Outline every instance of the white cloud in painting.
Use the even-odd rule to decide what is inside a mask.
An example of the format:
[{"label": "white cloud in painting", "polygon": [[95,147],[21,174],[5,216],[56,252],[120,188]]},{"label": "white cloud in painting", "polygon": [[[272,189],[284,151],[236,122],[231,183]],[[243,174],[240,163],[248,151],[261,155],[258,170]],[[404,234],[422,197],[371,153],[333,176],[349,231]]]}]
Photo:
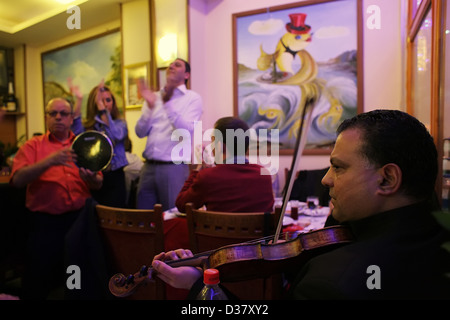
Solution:
[{"label": "white cloud in painting", "polygon": [[274,34],[281,30],[284,26],[284,22],[282,21],[283,20],[270,18],[271,19],[263,20],[257,20],[251,23],[248,29],[248,30],[251,34],[258,35],[269,35]]},{"label": "white cloud in painting", "polygon": [[103,76],[99,74],[96,68],[85,62],[80,60],[79,60],[72,63],[68,68],[68,69],[72,71],[72,75],[73,83],[79,85],[80,89],[84,94],[88,94],[92,88],[99,84]]},{"label": "white cloud in painting", "polygon": [[338,26],[330,26],[326,27],[322,27],[316,31],[314,33],[314,38],[321,39],[326,39],[333,38],[342,37],[346,36],[350,34],[350,30],[346,27]]}]

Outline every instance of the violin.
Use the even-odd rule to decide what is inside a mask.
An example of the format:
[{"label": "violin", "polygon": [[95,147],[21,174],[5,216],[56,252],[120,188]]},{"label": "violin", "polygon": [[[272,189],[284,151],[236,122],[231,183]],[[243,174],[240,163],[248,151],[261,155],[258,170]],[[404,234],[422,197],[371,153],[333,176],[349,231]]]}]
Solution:
[{"label": "violin", "polygon": [[[167,264],[173,267],[187,266],[200,267],[204,270],[210,268],[218,269],[220,274],[221,282],[233,282],[266,277],[283,271],[298,268],[314,256],[352,241],[353,237],[349,229],[344,226],[332,226],[300,234],[295,239],[271,244],[259,241],[225,246],[218,249],[197,254],[190,258],[168,261]],[[127,297],[144,284],[154,279],[155,272],[151,267],[143,266],[140,271],[127,277],[119,273],[110,278],[109,289],[112,294],[118,297]]]},{"label": "violin", "polygon": [[[294,179],[292,173],[296,171],[302,153],[307,140],[300,138],[308,136],[302,132],[307,132],[312,121],[313,106],[316,102],[314,98],[308,98],[302,112],[302,118],[297,139],[292,163],[284,190],[283,201],[280,218],[272,243],[257,241],[225,246],[218,249],[198,254],[191,258],[175,260],[165,262],[173,267],[188,266],[207,268],[215,268],[219,270],[221,281],[226,282],[240,281],[263,277],[282,272],[289,272],[291,268],[298,268],[315,255],[352,241],[353,237],[349,229],[343,226],[334,226],[316,230],[301,234],[294,239],[283,242],[278,242],[283,221],[284,214],[291,192]],[[140,286],[153,279],[154,270],[144,265],[140,271],[127,277],[119,273],[110,278],[109,289],[112,294],[118,297],[125,297],[130,295]]]}]

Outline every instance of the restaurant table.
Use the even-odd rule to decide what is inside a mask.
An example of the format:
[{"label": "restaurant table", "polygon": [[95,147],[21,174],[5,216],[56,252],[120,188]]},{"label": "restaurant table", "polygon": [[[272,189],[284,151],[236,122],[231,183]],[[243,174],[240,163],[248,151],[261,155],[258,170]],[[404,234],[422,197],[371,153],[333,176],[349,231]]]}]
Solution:
[{"label": "restaurant table", "polygon": [[[283,233],[289,233],[289,238],[292,238],[296,236],[300,233],[303,233],[323,228],[328,217],[330,213],[330,207],[319,206],[312,208],[308,207],[307,203],[298,201],[295,202],[289,201],[286,206],[285,213],[283,219]],[[291,217],[291,207],[293,203],[298,207],[298,218]]]}]

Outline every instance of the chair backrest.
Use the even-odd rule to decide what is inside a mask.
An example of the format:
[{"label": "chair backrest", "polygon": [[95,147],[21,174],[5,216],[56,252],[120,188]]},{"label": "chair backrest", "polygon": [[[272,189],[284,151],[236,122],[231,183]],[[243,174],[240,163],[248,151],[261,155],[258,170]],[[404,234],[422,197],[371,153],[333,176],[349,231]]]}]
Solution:
[{"label": "chair backrest", "polygon": [[[301,170],[296,172],[290,196],[290,200],[297,200],[305,202],[308,196],[315,196],[319,197],[319,204],[322,206],[328,206],[330,199],[329,192],[329,188],[324,186],[321,182],[323,178],[328,171],[329,167],[325,168],[312,170]],[[285,168],[285,176],[287,182],[289,175],[289,169]]]},{"label": "chair backrest", "polygon": [[186,206],[186,213],[189,233],[190,247],[193,252],[197,253],[215,249],[225,245],[234,244],[261,238],[275,234],[281,211],[278,207],[275,212],[270,212],[236,213],[211,211],[200,209],[194,209],[189,202]]},{"label": "chair backrest", "polygon": [[[122,273],[126,276],[133,274],[139,271],[143,265],[151,266],[150,265],[154,256],[164,250],[163,218],[162,217],[162,206],[158,204],[151,210],[129,209],[110,207],[102,205],[96,205],[96,209],[100,231],[103,237],[107,260],[112,276],[116,273]],[[165,295],[164,284],[158,279],[153,283],[139,289],[136,293],[129,297],[129,299],[164,299]]]},{"label": "chair backrest", "polygon": [[[193,209],[192,204],[186,204],[186,213],[188,225],[190,245],[190,249],[195,253],[203,252],[216,249],[226,245],[235,244],[262,238],[266,236],[274,235],[278,224],[281,212],[281,208],[276,208],[275,212],[266,213],[262,212],[248,213],[241,213],[219,212],[197,209]],[[222,284],[235,296],[243,300],[265,300],[280,299],[282,294],[282,276],[280,274],[261,279],[252,279],[238,282]]]}]

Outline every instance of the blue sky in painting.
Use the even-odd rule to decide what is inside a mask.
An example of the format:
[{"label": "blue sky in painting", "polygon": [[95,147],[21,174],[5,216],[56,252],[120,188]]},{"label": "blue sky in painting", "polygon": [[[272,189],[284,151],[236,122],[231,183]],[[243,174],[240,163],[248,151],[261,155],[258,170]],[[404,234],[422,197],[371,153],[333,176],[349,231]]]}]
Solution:
[{"label": "blue sky in painting", "polygon": [[[280,38],[287,32],[285,27],[290,21],[289,14],[294,13],[303,13],[307,14],[305,24],[310,25],[313,36],[312,42],[306,49],[315,59],[318,62],[325,62],[339,55],[348,50],[357,50],[357,16],[356,1],[352,0],[336,1],[323,3],[315,5],[301,6],[292,9],[270,12],[243,17],[238,17],[237,22],[238,52],[238,62],[256,70],[256,62],[260,54],[260,45],[262,44],[264,51],[269,54],[273,53]],[[260,30],[264,28],[263,34],[253,34],[248,30],[252,23],[260,25]]]}]

